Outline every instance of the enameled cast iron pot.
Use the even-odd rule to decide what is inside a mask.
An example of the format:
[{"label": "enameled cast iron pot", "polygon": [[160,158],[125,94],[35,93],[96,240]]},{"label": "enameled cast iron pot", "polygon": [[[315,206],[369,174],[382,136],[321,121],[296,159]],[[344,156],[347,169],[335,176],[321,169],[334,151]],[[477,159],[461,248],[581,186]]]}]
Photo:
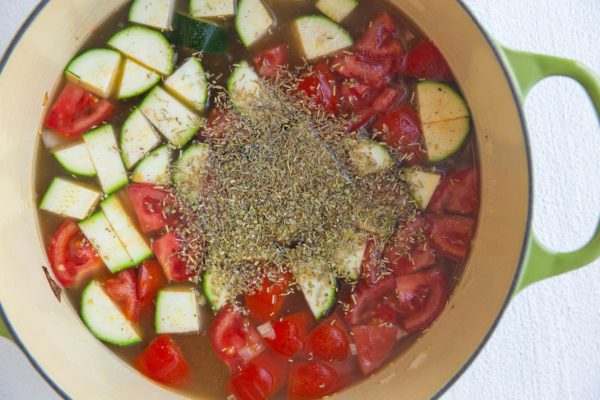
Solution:
[{"label": "enameled cast iron pot", "polygon": [[[447,59],[472,110],[481,164],[482,197],[478,231],[466,271],[444,312],[416,344],[373,377],[343,392],[339,397],[346,399],[363,399],[375,393],[379,399],[425,399],[437,396],[456,379],[479,351],[491,333],[507,303],[515,293],[533,282],[586,265],[600,256],[600,229],[596,231],[591,241],[580,250],[558,254],[543,248],[530,230],[532,195],[532,180],[526,129],[522,111],[523,99],[535,83],[551,75],[569,76],[579,81],[588,92],[596,108],[600,112],[600,78],[579,64],[559,58],[522,53],[507,49],[494,42],[460,0],[391,0],[438,45]],[[0,331],[15,340],[38,370],[64,397],[78,399],[175,399],[181,396],[146,379],[112,353],[88,332],[70,303],[57,301],[41,269],[48,261],[41,240],[36,214],[37,194],[33,185],[39,131],[46,106],[47,94],[52,94],[65,65],[101,22],[124,4],[127,0],[43,0],[19,32],[0,63],[0,143],[1,186],[4,194],[0,215],[0,310],[7,323]]]}]

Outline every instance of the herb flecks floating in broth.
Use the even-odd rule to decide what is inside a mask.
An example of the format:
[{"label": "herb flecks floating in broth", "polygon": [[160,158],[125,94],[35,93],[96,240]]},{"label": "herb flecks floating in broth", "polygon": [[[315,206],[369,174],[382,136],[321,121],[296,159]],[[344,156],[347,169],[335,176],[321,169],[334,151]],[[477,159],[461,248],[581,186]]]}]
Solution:
[{"label": "herb flecks floating in broth", "polygon": [[265,399],[322,397],[360,381],[412,344],[440,315],[468,257],[479,206],[478,177],[470,112],[439,49],[385,3],[350,0],[280,1],[232,0],[135,1],[98,29],[85,49],[66,68],[66,83],[47,112],[43,142],[49,151],[40,152],[36,187],[42,192],[40,222],[47,238],[52,273],[74,303],[79,304],[83,321],[92,333],[143,374],[187,395],[209,398]]}]

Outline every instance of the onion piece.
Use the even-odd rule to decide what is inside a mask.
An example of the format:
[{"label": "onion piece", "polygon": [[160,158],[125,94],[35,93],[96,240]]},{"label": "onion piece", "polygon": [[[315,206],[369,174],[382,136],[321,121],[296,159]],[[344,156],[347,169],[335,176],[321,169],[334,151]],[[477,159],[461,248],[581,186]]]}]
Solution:
[{"label": "onion piece", "polygon": [[272,322],[267,322],[257,327],[258,332],[262,337],[270,340],[274,340],[276,336],[275,332],[271,323]]},{"label": "onion piece", "polygon": [[351,355],[353,355],[353,356],[358,354],[357,349],[357,347],[355,343],[350,343],[349,347]]}]

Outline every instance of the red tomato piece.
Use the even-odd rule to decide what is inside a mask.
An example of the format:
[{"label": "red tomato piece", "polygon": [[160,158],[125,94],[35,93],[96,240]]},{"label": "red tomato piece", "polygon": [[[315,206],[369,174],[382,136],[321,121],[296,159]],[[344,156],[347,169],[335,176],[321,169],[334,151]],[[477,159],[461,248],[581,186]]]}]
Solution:
[{"label": "red tomato piece", "polygon": [[263,352],[265,348],[262,338],[248,319],[242,315],[240,311],[231,306],[226,306],[220,310],[212,324],[210,333],[213,349],[218,357],[229,367],[231,371],[236,371]]},{"label": "red tomato piece", "polygon": [[148,309],[154,302],[157,292],[167,283],[161,265],[155,260],[146,260],[138,267],[138,295],[140,302],[140,307],[142,311]]},{"label": "red tomato piece", "polygon": [[395,24],[391,16],[386,12],[381,14],[371,23],[369,28],[357,42],[355,48],[363,53],[375,58],[387,58],[394,59],[403,57],[404,51],[400,43],[394,39],[394,34],[396,30]]},{"label": "red tomato piece", "polygon": [[474,233],[475,227],[475,220],[469,217],[435,214],[428,217],[431,222],[431,245],[446,257],[456,260],[462,260],[467,256]]},{"label": "red tomato piece", "polygon": [[290,370],[288,382],[288,396],[292,398],[318,398],[333,393],[339,386],[340,380],[336,370],[330,364],[323,362],[308,362],[306,363],[293,364]]},{"label": "red tomato piece", "polygon": [[174,225],[177,221],[176,215],[167,215],[168,208],[173,205],[173,199],[169,193],[151,184],[128,184],[127,191],[142,231],[146,233],[152,232],[160,229],[168,225]]},{"label": "red tomato piece", "polygon": [[394,278],[391,276],[387,276],[376,283],[373,287],[369,287],[362,282],[358,284],[355,292],[349,300],[350,306],[347,311],[345,317],[348,323],[354,325],[369,319],[371,309],[377,306],[378,303],[387,301],[393,297],[394,283]]},{"label": "red tomato piece", "polygon": [[127,318],[131,321],[138,322],[141,306],[138,294],[138,288],[137,283],[138,279],[137,274],[135,269],[127,269],[106,280],[104,283],[104,287],[107,293],[121,308]]},{"label": "red tomato piece", "polygon": [[370,107],[374,100],[382,90],[378,88],[373,88],[367,85],[361,83],[355,80],[351,80],[350,84],[342,84],[340,87],[340,103],[344,110],[352,112],[356,112]]},{"label": "red tomato piece", "polygon": [[133,363],[136,368],[145,375],[158,382],[169,385],[175,385],[183,383],[188,379],[191,373],[190,368],[179,347],[169,336],[162,335],[157,338],[135,359]]},{"label": "red tomato piece", "polygon": [[403,68],[404,73],[415,78],[422,79],[427,79],[449,81],[453,80],[453,76],[449,66],[437,47],[431,41],[425,40],[416,46],[407,54],[405,64]]},{"label": "red tomato piece", "polygon": [[153,242],[152,247],[153,251],[162,267],[166,276],[169,281],[184,282],[188,281],[194,275],[194,271],[188,266],[186,260],[181,257],[180,254],[182,250],[180,242],[174,232],[169,232]]},{"label": "red tomato piece", "polygon": [[104,122],[112,115],[115,109],[111,103],[88,92],[71,83],[67,83],[51,108],[44,122],[45,126],[66,137],[77,137]]},{"label": "red tomato piece", "polygon": [[226,141],[227,137],[228,131],[239,119],[239,115],[230,110],[221,110],[213,107],[209,114],[206,123],[203,128],[199,131],[198,135],[200,139],[210,142],[214,142],[218,143]]},{"label": "red tomato piece", "polygon": [[261,322],[271,320],[277,317],[283,305],[285,298],[285,294],[288,287],[288,283],[286,279],[276,282],[272,282],[266,278],[263,282],[262,289],[254,294],[245,296],[245,304],[253,318]]},{"label": "red tomato piece", "polygon": [[392,325],[388,326],[366,325],[352,326],[353,339],[355,343],[360,367],[362,372],[366,375],[371,373],[378,369],[389,356],[393,347],[396,342],[398,334],[398,327]]},{"label": "red tomato piece", "polygon": [[265,400],[270,398],[282,388],[286,380],[287,368],[287,363],[279,358],[274,356],[268,352],[264,352],[253,360],[246,366],[232,377],[228,385],[237,400]]},{"label": "red tomato piece", "polygon": [[402,153],[402,159],[410,165],[414,165],[418,164],[422,161],[423,155],[421,143],[421,131],[419,118],[410,105],[403,105],[389,112],[379,119],[374,127],[378,134],[378,139],[384,142],[394,149]]},{"label": "red tomato piece", "polygon": [[315,328],[309,336],[310,350],[315,356],[328,361],[343,361],[348,357],[349,351],[350,339],[346,330],[339,318],[335,316],[324,321]]},{"label": "red tomato piece", "polygon": [[422,329],[430,325],[438,316],[444,308],[448,296],[444,271],[441,268],[437,267],[432,269],[396,278],[396,293],[398,300],[398,306],[402,321],[402,327],[406,332],[411,333]]},{"label": "red tomato piece", "polygon": [[334,114],[337,108],[338,96],[337,91],[338,91],[336,78],[328,66],[323,62],[312,67],[312,71],[309,73],[299,81],[297,92],[302,93],[310,99],[314,99],[314,102],[319,106],[323,108],[329,113]]},{"label": "red tomato piece", "polygon": [[[407,224],[403,229],[399,229],[388,241],[383,251],[383,257],[386,261],[386,266],[399,275],[411,273],[430,266],[436,263],[436,257],[434,252],[426,238],[431,230],[427,220],[423,217],[417,217],[415,220]],[[415,237],[422,237],[422,241],[416,241]]]},{"label": "red tomato piece", "polygon": [[307,312],[299,312],[282,318],[272,323],[274,338],[269,338],[265,337],[265,340],[274,351],[287,357],[294,357],[304,350],[305,344],[309,329],[313,319],[312,315]]},{"label": "red tomato piece", "polygon": [[95,273],[103,264],[101,260],[94,250],[92,246],[83,234],[75,222],[66,219],[60,226],[51,238],[48,254],[51,267],[55,276],[62,285],[66,288],[75,286],[82,282]]},{"label": "red tomato piece", "polygon": [[371,87],[378,88],[385,86],[391,78],[393,64],[389,58],[377,59],[373,59],[366,57],[360,53],[354,53],[352,54],[343,54],[337,58],[333,65],[335,71],[345,77],[355,79]]},{"label": "red tomato piece", "polygon": [[372,104],[373,109],[377,115],[381,115],[386,113],[396,105],[398,104],[400,100],[404,97],[406,91],[404,87],[386,87],[380,95],[376,97]]},{"label": "red tomato piece", "polygon": [[374,235],[369,237],[365,250],[361,266],[361,272],[362,280],[366,286],[373,287],[380,279],[379,273],[381,268],[380,265],[382,263],[381,240],[378,236]]},{"label": "red tomato piece", "polygon": [[265,78],[274,78],[278,75],[279,68],[286,65],[288,61],[288,45],[282,44],[263,51],[253,58],[253,62],[259,74],[260,75]]},{"label": "red tomato piece", "polygon": [[428,211],[436,213],[446,212],[451,213],[469,215],[473,215],[477,212],[479,204],[479,192],[477,175],[477,171],[474,166],[470,166],[460,170],[452,171],[446,175],[434,193],[428,206]]}]

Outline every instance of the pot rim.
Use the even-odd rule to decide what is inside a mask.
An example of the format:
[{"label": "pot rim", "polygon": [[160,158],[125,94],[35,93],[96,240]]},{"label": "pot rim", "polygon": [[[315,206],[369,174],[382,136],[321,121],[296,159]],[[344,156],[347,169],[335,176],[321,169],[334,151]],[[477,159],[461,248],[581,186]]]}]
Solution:
[{"label": "pot rim", "polygon": [[[517,106],[524,142],[527,163],[528,185],[528,198],[527,213],[522,247],[517,267],[509,290],[501,307],[483,339],[466,361],[449,381],[434,395],[432,399],[439,399],[453,385],[458,381],[484,348],[496,329],[509,303],[516,291],[517,283],[522,272],[525,259],[529,246],[529,239],[531,232],[533,197],[533,175],[530,140],[522,103],[516,83],[510,72],[511,67],[503,58],[500,51],[491,36],[481,24],[469,7],[461,0],[455,0],[470,18],[486,41],[496,58],[507,80],[513,99]],[[7,329],[17,345],[31,364],[40,375],[62,399],[72,399],[62,389],[41,367],[30,353],[7,318],[3,308],[0,303],[0,317],[5,323]],[[33,22],[51,0],[41,0],[21,25],[9,43],[6,49],[0,58],[0,74],[2,73],[13,52],[20,42],[22,37]]]}]

